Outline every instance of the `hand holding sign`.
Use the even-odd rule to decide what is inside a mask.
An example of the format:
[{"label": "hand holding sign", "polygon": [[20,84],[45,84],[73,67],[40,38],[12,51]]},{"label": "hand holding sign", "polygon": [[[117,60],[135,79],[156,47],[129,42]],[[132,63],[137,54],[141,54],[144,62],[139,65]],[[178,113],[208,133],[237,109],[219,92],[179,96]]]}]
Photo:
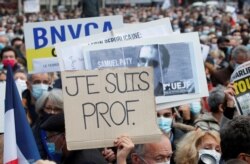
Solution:
[{"label": "hand holding sign", "polygon": [[132,141],[128,136],[123,136],[123,135],[119,137],[114,141],[114,144],[117,148],[117,163],[122,164],[126,164],[126,159],[129,154],[134,147],[134,143]]}]

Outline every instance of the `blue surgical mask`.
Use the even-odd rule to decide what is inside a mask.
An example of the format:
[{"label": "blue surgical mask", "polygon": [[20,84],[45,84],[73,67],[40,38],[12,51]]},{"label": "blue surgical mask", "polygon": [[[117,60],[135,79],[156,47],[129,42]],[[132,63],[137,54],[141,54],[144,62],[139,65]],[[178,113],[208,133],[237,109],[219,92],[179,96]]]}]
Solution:
[{"label": "blue surgical mask", "polygon": [[191,105],[190,108],[191,106],[190,110],[192,114],[199,114],[201,110],[202,107],[201,106],[200,102],[194,102],[189,105]]},{"label": "blue surgical mask", "polygon": [[4,66],[1,62],[0,65],[0,70],[2,70]]},{"label": "blue surgical mask", "polygon": [[158,125],[161,130],[166,133],[169,133],[171,131],[172,125],[172,118],[167,118],[160,116],[162,117],[158,117],[157,119]]},{"label": "blue surgical mask", "polygon": [[5,46],[5,44],[1,43],[0,44],[0,50],[2,50]]},{"label": "blue surgical mask", "polygon": [[45,84],[36,84],[32,85],[32,94],[33,96],[36,100],[40,98],[42,95],[44,91],[48,91],[48,89],[49,85]]},{"label": "blue surgical mask", "polygon": [[62,154],[63,155],[61,148],[59,151],[56,151],[56,148],[55,143],[51,142],[47,142],[48,154],[49,152],[51,160],[56,161],[58,163],[60,163],[62,158]]},{"label": "blue surgical mask", "polygon": [[249,51],[250,51],[250,44],[247,44],[246,46]]},{"label": "blue surgical mask", "polygon": [[210,150],[206,149],[200,149],[199,152],[199,157],[202,155],[206,154],[210,155],[215,158],[216,162],[216,164],[219,164],[221,156],[221,154],[215,150],[214,149]]}]

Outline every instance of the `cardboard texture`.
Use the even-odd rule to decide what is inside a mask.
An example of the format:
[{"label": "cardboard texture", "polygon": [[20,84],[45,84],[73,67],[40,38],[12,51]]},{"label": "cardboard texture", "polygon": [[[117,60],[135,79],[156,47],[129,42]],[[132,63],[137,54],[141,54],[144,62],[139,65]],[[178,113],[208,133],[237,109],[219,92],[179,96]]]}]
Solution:
[{"label": "cardboard texture", "polygon": [[160,139],[161,132],[157,125],[156,118],[156,108],[153,90],[153,69],[149,67],[121,68],[97,70],[93,70],[89,71],[85,70],[79,71],[65,72],[61,72],[62,78],[65,119],[65,123],[67,147],[70,150],[97,148],[113,146],[114,139],[123,134],[129,135],[135,144],[158,141],[156,140]]}]

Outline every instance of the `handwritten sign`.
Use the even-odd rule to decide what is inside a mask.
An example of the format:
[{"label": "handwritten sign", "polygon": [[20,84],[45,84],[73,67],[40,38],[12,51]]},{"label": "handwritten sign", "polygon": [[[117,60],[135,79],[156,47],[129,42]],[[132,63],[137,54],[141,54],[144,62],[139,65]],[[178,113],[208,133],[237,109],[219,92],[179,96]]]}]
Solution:
[{"label": "handwritten sign", "polygon": [[67,146],[69,150],[85,149],[103,147],[113,146],[113,141],[120,135],[125,133],[131,137],[134,143],[139,143],[152,142],[158,139],[158,138],[161,133],[156,123],[156,113],[153,89],[153,70],[149,67],[145,67],[143,68],[122,68],[86,71],[62,72],[63,92],[64,102],[65,122]]},{"label": "handwritten sign", "polygon": [[[49,58],[53,58],[57,57],[55,49],[53,45],[57,43],[79,38],[95,34],[112,30],[112,29],[121,27],[123,25],[123,21],[122,16],[110,16],[108,17],[101,17],[78,19],[62,20],[42,22],[30,23],[24,24],[24,33],[26,40],[26,52],[27,56],[28,72],[31,73],[46,72],[43,70],[38,70],[34,71],[33,64],[33,59]],[[54,69],[54,71],[59,71],[59,67],[57,65]]]}]

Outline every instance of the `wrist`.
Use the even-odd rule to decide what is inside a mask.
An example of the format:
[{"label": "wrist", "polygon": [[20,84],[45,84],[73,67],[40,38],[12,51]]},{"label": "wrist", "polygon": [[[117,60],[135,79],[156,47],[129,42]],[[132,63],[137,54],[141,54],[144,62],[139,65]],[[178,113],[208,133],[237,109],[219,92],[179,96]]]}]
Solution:
[{"label": "wrist", "polygon": [[121,157],[117,157],[117,164],[126,164],[126,158]]}]

